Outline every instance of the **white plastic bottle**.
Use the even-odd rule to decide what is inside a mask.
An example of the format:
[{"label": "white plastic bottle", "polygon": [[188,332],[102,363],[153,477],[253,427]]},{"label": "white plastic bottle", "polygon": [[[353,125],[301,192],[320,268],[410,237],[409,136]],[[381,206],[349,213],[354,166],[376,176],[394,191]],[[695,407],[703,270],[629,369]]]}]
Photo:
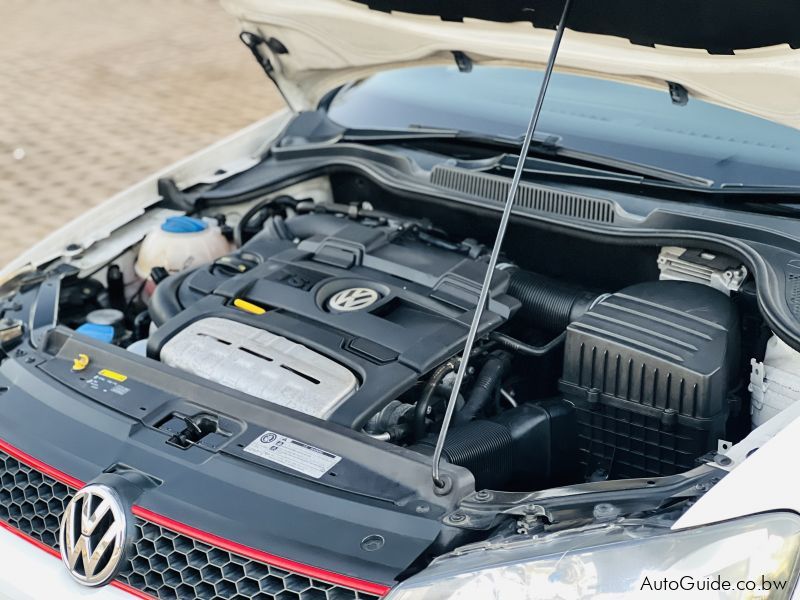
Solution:
[{"label": "white plastic bottle", "polygon": [[133,268],[137,276],[145,280],[144,295],[149,296],[156,287],[149,274],[155,267],[163,267],[170,273],[175,273],[213,261],[233,251],[233,246],[223,234],[219,226],[208,220],[184,216],[168,218],[156,229],[147,234],[141,246]]},{"label": "white plastic bottle", "polygon": [[160,226],[149,233],[142,242],[134,268],[137,275],[146,280],[154,267],[163,267],[170,273],[177,273],[189,268],[213,261],[231,252],[232,245],[221,232],[220,227],[206,220],[185,216],[174,216],[166,219]]}]

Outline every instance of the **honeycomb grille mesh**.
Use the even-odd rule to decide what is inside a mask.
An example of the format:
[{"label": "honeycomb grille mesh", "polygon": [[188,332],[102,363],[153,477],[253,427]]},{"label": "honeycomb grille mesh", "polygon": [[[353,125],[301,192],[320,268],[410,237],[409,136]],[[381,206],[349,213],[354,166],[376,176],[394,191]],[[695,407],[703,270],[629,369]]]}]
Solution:
[{"label": "honeycomb grille mesh", "polygon": [[[160,600],[195,599],[254,600],[377,600],[377,596],[354,590],[265,564],[204,543],[151,522],[136,517],[134,551],[118,578],[120,582]],[[0,518],[14,528],[48,546],[58,550],[58,532],[61,518],[75,490],[0,451]]]},{"label": "honeycomb grille mesh", "polygon": [[0,451],[0,518],[14,528],[34,539],[54,549],[58,549],[58,534],[62,513],[76,491]]}]

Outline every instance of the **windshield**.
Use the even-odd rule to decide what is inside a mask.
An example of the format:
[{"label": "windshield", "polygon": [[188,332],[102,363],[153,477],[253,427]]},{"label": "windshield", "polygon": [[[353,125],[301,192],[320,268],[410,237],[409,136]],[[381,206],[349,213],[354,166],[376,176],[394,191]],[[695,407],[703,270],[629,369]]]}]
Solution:
[{"label": "windshield", "polygon": [[[663,91],[589,77],[555,73],[552,78],[537,130],[537,140],[545,133],[557,136],[559,145],[566,148],[709,179],[715,182],[753,186],[800,186],[800,131],[690,97],[684,106],[672,103],[665,83]],[[541,82],[542,72],[522,68],[477,66],[469,72],[460,72],[456,67],[410,67],[384,72],[348,86],[335,95],[327,110],[331,119],[344,127],[358,129],[406,129],[420,126],[462,130],[473,133],[514,138],[523,136]]]}]

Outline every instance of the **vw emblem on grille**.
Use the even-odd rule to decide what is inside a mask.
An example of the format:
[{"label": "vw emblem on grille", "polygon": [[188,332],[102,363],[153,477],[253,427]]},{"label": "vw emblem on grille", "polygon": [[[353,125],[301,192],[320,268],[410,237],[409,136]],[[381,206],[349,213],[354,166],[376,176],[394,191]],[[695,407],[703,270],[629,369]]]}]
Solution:
[{"label": "vw emblem on grille", "polygon": [[329,309],[339,312],[350,312],[364,309],[370,306],[380,299],[380,295],[376,290],[364,287],[355,287],[339,291],[328,300],[328,305]]},{"label": "vw emblem on grille", "polygon": [[115,577],[124,557],[127,527],[127,516],[117,492],[106,486],[97,484],[90,484],[77,492],[69,503],[62,518],[59,537],[59,542],[61,557],[73,578],[82,584],[93,587],[106,584]]}]

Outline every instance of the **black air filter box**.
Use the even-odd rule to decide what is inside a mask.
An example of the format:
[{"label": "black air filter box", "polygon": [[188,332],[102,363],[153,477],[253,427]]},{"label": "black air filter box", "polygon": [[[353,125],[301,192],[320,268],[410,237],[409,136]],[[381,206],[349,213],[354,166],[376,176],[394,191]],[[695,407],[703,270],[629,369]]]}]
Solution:
[{"label": "black air filter box", "polygon": [[579,433],[580,462],[587,476],[606,475],[613,479],[669,475],[692,468],[697,458],[716,447],[718,439],[724,435],[728,411],[728,395],[738,360],[739,338],[738,315],[732,301],[722,293],[702,285],[688,282],[662,281],[635,285],[604,299],[568,327],[565,348],[564,372],[560,385],[565,397],[576,405]]}]

